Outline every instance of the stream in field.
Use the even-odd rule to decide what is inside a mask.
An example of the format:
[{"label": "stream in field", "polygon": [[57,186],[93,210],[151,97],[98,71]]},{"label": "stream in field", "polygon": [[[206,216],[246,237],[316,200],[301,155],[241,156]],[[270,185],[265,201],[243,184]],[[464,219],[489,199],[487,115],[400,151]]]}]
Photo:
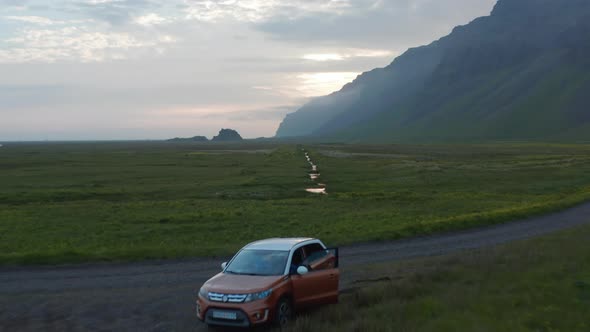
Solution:
[{"label": "stream in field", "polygon": [[[315,181],[319,180],[320,176],[319,169],[318,171],[318,167],[311,159],[311,158],[308,153],[303,148],[302,150],[305,154],[306,159],[308,163],[309,163],[311,167],[311,171],[309,174],[311,181]],[[309,193],[318,194],[327,194],[326,187],[326,185],[322,183],[316,183],[317,188],[309,188],[305,190]]]}]

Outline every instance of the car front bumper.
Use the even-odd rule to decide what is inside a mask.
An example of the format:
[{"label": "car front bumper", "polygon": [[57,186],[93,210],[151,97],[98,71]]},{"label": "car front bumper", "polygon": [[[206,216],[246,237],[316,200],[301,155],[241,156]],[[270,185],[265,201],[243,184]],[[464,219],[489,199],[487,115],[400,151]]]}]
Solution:
[{"label": "car front bumper", "polygon": [[269,322],[271,315],[271,309],[269,303],[263,300],[246,303],[231,303],[214,302],[199,296],[196,303],[196,314],[199,319],[209,325],[215,325],[237,327],[249,327],[255,325],[263,324]]}]

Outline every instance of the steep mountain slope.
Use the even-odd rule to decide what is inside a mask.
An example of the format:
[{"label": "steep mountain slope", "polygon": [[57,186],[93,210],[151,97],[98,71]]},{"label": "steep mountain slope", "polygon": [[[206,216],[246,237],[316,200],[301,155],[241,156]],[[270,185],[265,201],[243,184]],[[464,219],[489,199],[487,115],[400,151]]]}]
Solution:
[{"label": "steep mountain slope", "polygon": [[317,136],[343,140],[366,141],[424,140],[459,141],[497,139],[551,139],[590,140],[590,10],[590,0],[500,0],[490,16],[479,18],[467,25],[455,28],[451,34],[427,46],[409,50],[387,67],[364,74],[338,92],[311,102],[300,110],[286,117],[277,133],[277,137],[296,136]]}]

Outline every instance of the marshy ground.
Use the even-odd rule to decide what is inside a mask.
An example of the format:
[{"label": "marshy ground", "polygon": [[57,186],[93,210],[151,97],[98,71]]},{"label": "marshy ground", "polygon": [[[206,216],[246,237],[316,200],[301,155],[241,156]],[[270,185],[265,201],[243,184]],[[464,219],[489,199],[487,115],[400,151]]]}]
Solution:
[{"label": "marshy ground", "polygon": [[[0,157],[0,264],[52,263],[173,258],[230,254],[252,240],[276,236],[314,236],[334,245],[380,240],[387,240],[507,221],[561,209],[590,198],[590,145],[509,144],[428,146],[390,145],[308,145],[304,147],[321,171],[321,182],[329,185],[329,195],[314,195],[304,192],[315,185],[309,176],[310,165],[302,155],[301,146],[257,143],[229,144],[209,144],[154,142],[30,144],[4,144]],[[325,151],[338,151],[338,156],[328,156]]]},{"label": "marshy ground", "polygon": [[[237,145],[151,142],[118,143],[4,144],[0,158],[0,264],[44,264],[48,266],[0,267],[1,286],[0,327],[12,330],[56,329],[181,330],[203,329],[194,319],[194,295],[201,282],[217,272],[221,258],[174,259],[184,257],[229,255],[249,241],[272,236],[317,236],[330,245],[363,244],[343,247],[343,284],[348,291],[342,298],[341,304],[303,315],[292,328],[298,331],[326,330],[407,331],[507,330],[540,331],[586,331],[588,275],[587,227],[539,240],[434,259],[421,259],[394,264],[389,261],[485,247],[573,225],[568,213],[533,219],[539,222],[520,229],[519,223],[494,226],[508,231],[492,235],[478,229],[427,238],[412,237],[505,222],[570,207],[590,198],[590,145],[519,144],[411,146],[305,145],[311,160],[321,169],[321,181],[330,184],[330,195],[314,195],[304,192],[314,184],[309,175],[311,165],[302,157],[301,146],[251,143]],[[104,263],[54,267],[50,264],[155,259],[171,260],[136,263]],[[573,209],[578,217],[587,215],[588,204]],[[398,242],[368,242],[404,238]],[[350,315],[352,308],[360,310],[358,315]],[[389,262],[370,266],[366,263]]]}]

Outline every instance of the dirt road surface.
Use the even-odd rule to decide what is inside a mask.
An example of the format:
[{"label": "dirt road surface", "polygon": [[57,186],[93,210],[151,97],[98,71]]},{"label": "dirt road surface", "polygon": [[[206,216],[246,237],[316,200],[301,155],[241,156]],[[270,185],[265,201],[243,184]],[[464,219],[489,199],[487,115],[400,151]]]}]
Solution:
[{"label": "dirt road surface", "polygon": [[[120,264],[93,264],[73,266],[43,267],[20,267],[0,268],[0,331],[77,331],[82,330],[105,331],[205,331],[203,324],[197,321],[194,312],[194,300],[198,289],[205,280],[217,273],[224,258],[214,259],[198,259]],[[342,275],[341,288],[346,289],[354,283],[356,268],[366,264],[445,254],[459,251],[486,247],[545,234],[590,222],[590,202],[563,212],[500,225],[457,232],[390,242],[361,244],[340,248]]]}]

